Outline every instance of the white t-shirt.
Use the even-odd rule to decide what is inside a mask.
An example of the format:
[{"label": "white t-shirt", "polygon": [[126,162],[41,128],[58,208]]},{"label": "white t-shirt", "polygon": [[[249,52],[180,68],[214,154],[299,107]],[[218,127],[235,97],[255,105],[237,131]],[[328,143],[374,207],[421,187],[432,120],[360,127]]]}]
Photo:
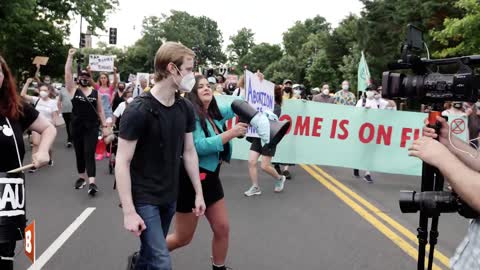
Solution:
[{"label": "white t-shirt", "polygon": [[41,114],[45,117],[53,124],[55,124],[53,121],[53,113],[58,111],[57,102],[55,99],[50,99],[49,97],[46,101],[38,97],[32,97],[32,104],[35,105],[36,103],[35,109]]},{"label": "white t-shirt", "polygon": [[358,100],[356,107],[369,107],[371,109],[380,109],[381,107],[380,103],[376,100],[372,98],[373,99],[368,99],[367,97],[365,104],[365,106],[363,106],[363,99]]},{"label": "white t-shirt", "polygon": [[116,109],[113,114],[114,114],[114,116],[118,118],[123,115],[124,112],[126,108],[126,102],[124,101],[125,102],[121,102]]},{"label": "white t-shirt", "polygon": [[386,100],[382,98],[379,99],[375,101],[379,102],[378,103],[380,107],[378,108],[381,109],[386,109],[387,105],[389,105],[389,102]]}]

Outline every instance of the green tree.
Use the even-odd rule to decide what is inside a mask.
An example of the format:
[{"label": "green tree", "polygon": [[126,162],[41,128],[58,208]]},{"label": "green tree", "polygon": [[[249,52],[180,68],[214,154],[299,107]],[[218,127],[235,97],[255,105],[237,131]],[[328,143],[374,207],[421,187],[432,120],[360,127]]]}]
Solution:
[{"label": "green tree", "polygon": [[298,48],[308,41],[308,39],[311,34],[328,33],[330,30],[330,25],[324,18],[320,16],[313,17],[315,18],[305,20],[304,22],[298,21],[293,26],[283,33],[283,43],[285,50],[288,55],[294,56],[298,56],[299,52]]},{"label": "green tree", "polygon": [[270,64],[266,69],[264,73],[266,79],[276,83],[282,83],[284,79],[289,79],[297,82],[301,80],[301,75],[300,71],[301,71],[296,58],[292,56],[288,55],[284,55],[281,59]]},{"label": "green tree", "polygon": [[31,71],[29,76],[33,75],[32,58],[38,55],[50,56],[49,64],[42,68],[42,73],[57,77],[61,77],[66,56],[67,49],[70,45],[64,43],[70,33],[70,22],[73,16],[82,15],[92,29],[104,29],[104,23],[106,19],[106,14],[118,4],[117,0],[17,0],[13,1],[0,1],[0,8],[0,53],[5,57],[11,68],[17,76],[24,71]]},{"label": "green tree", "polygon": [[226,61],[226,57],[222,50],[221,44],[223,43],[222,34],[218,27],[218,23],[205,16],[197,17],[191,15],[186,12],[172,10],[170,16],[163,15],[163,17],[160,21],[154,28],[158,27],[159,31],[159,35],[155,37],[164,40],[180,42],[190,48],[196,47],[200,50],[197,55],[197,59],[201,65],[212,63],[213,64],[221,63]]},{"label": "green tree", "polygon": [[335,70],[330,66],[330,63],[326,54],[326,51],[322,49],[313,56],[313,60],[311,65],[306,70],[306,78],[310,86],[315,87],[321,87],[322,82],[334,83],[337,79]]},{"label": "green tree", "polygon": [[273,45],[266,43],[260,43],[260,44],[253,46],[250,52],[240,59],[237,69],[242,69],[244,65],[247,65],[250,70],[254,71],[259,70],[263,71],[271,64],[276,61],[281,59],[283,55],[283,51],[279,45]]},{"label": "green tree", "polygon": [[229,61],[233,63],[237,63],[240,59],[244,57],[249,53],[251,48],[255,45],[254,42],[254,34],[252,30],[244,27],[237,32],[237,34],[230,37],[231,44],[227,45],[227,51],[229,54]]},{"label": "green tree", "polygon": [[480,38],[479,34],[480,28],[480,3],[475,0],[460,0],[454,5],[458,8],[465,10],[466,14],[461,18],[446,18],[444,22],[445,29],[438,31],[433,30],[431,33],[434,39],[434,40],[447,47],[444,49],[434,53],[434,56],[440,57],[455,56],[474,54],[480,54]]}]

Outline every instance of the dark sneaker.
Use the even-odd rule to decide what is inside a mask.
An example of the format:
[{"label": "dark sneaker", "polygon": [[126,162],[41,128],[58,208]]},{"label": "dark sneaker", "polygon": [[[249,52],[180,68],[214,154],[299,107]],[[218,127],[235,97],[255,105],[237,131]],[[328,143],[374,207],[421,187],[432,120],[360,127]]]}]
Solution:
[{"label": "dark sneaker", "polygon": [[83,187],[87,184],[86,183],[85,179],[81,178],[80,177],[77,181],[76,179],[75,186],[74,185],[75,189],[80,189],[85,188]]},{"label": "dark sneaker", "polygon": [[37,169],[35,168],[37,167],[31,167],[33,168],[29,169],[29,173],[35,173]]},{"label": "dark sneaker", "polygon": [[71,142],[67,142],[66,146],[68,147],[66,148],[71,148],[72,147],[72,143]]},{"label": "dark sneaker", "polygon": [[360,177],[359,172],[359,170],[358,169],[354,169],[353,171],[353,175],[356,177]]},{"label": "dark sneaker", "polygon": [[373,183],[373,179],[372,179],[371,175],[367,174],[368,175],[365,175],[363,179],[368,183]]},{"label": "dark sneaker", "polygon": [[286,171],[283,171],[283,175],[285,176],[287,180],[291,180],[291,177],[292,179],[290,172],[288,170],[284,170]]},{"label": "dark sneaker", "polygon": [[94,196],[98,191],[98,188],[96,184],[94,183],[90,183],[89,186],[88,193],[90,196]]},{"label": "dark sneaker", "polygon": [[278,165],[275,165],[274,167],[276,171],[279,175],[282,175],[282,171],[281,170],[280,165],[276,164]]},{"label": "dark sneaker", "polygon": [[54,163],[53,160],[50,160],[48,163],[49,166],[52,167],[53,167]]}]

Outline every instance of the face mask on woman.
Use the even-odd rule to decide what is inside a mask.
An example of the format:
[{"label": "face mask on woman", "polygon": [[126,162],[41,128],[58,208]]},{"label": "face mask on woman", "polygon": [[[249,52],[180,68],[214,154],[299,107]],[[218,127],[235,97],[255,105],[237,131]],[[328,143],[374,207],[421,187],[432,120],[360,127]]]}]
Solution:
[{"label": "face mask on woman", "polygon": [[45,98],[48,97],[48,92],[46,91],[40,91],[39,95],[40,95],[41,98]]}]

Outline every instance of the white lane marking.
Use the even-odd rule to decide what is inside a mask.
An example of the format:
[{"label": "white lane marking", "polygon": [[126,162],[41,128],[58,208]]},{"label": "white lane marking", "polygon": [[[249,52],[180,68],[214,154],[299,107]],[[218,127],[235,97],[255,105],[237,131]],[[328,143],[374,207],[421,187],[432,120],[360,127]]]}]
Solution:
[{"label": "white lane marking", "polygon": [[75,220],[44,252],[35,262],[34,264],[30,266],[27,270],[40,270],[48,261],[58,250],[70,237],[95,210],[95,207],[89,207],[84,210],[81,215],[76,218]]}]

